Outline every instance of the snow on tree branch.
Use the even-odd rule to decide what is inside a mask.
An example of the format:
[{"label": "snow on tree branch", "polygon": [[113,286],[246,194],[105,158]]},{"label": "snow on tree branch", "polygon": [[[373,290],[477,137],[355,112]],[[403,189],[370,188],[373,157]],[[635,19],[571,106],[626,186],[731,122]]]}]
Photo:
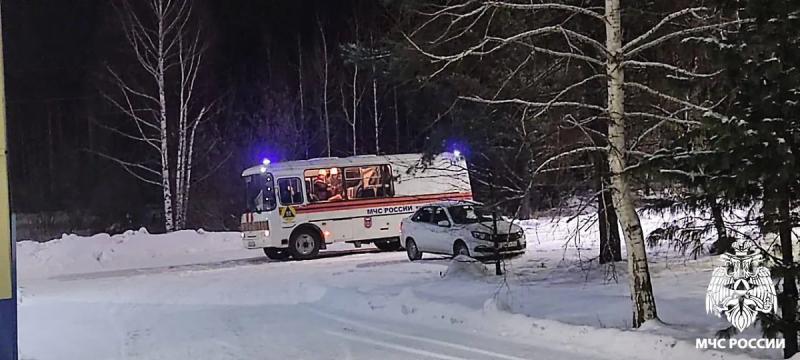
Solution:
[{"label": "snow on tree branch", "polygon": [[528,4],[518,3],[513,3],[501,1],[486,1],[484,6],[510,9],[534,11],[539,10],[557,10],[570,12],[589,16],[602,21],[605,21],[605,17],[601,14],[591,10],[577,6],[555,3]]},{"label": "snow on tree branch", "polygon": [[716,71],[712,73],[698,73],[694,72],[672,65],[664,63],[659,62],[645,61],[627,60],[623,62],[623,66],[627,67],[648,68],[658,68],[663,69],[677,73],[683,75],[690,77],[697,78],[708,78],[713,77],[720,74],[723,70]]},{"label": "snow on tree branch", "polygon": [[705,107],[680,99],[661,91],[656,90],[646,85],[640,83],[634,82],[630,82],[626,81],[623,86],[629,87],[643,91],[647,93],[668,101],[694,109],[700,111],[705,112],[712,111],[712,108]]},{"label": "snow on tree branch", "polygon": [[661,21],[648,31],[642,34],[628,43],[622,47],[622,51],[626,52],[633,47],[637,46],[639,44],[656,33],[660,29],[674,20],[685,15],[691,14],[695,14],[704,11],[708,11],[708,8],[704,7],[694,7],[680,10],[672,13],[664,17]]},{"label": "snow on tree branch", "polygon": [[728,21],[720,23],[694,27],[669,33],[641,45],[633,49],[624,52],[625,59],[630,59],[639,53],[645,50],[659,45],[670,40],[687,36],[688,35],[705,32],[711,30],[720,29],[735,25],[740,25],[753,22],[753,19],[741,19],[739,20]]},{"label": "snow on tree branch", "polygon": [[494,105],[509,104],[514,104],[532,107],[572,107],[589,109],[604,112],[605,108],[600,106],[586,103],[570,101],[544,102],[527,101],[519,98],[494,100],[484,98],[477,96],[460,96],[459,99],[481,103]]}]

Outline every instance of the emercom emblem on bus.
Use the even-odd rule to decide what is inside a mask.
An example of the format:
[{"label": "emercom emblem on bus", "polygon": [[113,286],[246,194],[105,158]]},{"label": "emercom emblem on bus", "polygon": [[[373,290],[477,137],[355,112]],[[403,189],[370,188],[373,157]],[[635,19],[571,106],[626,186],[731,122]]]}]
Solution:
[{"label": "emercom emblem on bus", "polygon": [[294,207],[290,206],[286,206],[284,207],[280,207],[279,210],[279,214],[283,221],[286,222],[293,222],[295,219],[296,215],[296,211]]}]

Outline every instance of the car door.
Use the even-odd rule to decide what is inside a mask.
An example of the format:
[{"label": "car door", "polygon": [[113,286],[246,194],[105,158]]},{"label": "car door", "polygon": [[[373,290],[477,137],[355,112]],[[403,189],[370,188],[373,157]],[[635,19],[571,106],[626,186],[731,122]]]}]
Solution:
[{"label": "car door", "polygon": [[[452,225],[452,223],[444,207],[436,206],[433,210],[433,215],[431,223],[429,240],[430,242],[431,252],[448,254],[452,253],[452,248],[453,240],[450,232]],[[446,224],[446,226],[440,225],[441,224]]]},{"label": "car door", "polygon": [[429,206],[421,208],[413,215],[409,224],[411,229],[406,233],[413,238],[419,250],[425,252],[432,252],[432,244],[431,240],[433,224],[431,223],[433,216],[434,208]]}]

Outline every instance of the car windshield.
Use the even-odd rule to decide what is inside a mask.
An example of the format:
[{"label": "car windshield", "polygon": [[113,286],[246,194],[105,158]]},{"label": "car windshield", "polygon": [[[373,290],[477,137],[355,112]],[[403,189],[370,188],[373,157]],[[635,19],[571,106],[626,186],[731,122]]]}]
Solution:
[{"label": "car windshield", "polygon": [[476,207],[472,205],[456,205],[448,207],[448,209],[453,221],[457,224],[466,224],[482,222],[491,221],[491,217],[484,214],[481,209]]}]

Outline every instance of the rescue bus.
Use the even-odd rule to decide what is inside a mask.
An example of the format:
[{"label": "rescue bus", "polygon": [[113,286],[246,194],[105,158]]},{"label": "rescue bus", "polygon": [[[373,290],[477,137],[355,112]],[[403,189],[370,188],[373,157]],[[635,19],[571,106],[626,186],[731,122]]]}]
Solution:
[{"label": "rescue bus", "polygon": [[266,159],[259,165],[244,170],[242,174],[245,183],[246,209],[241,218],[242,239],[246,249],[262,249],[269,259],[310,259],[316,257],[319,251],[336,242],[347,242],[359,247],[365,243],[372,243],[381,250],[392,251],[400,249],[400,221],[415,212],[421,206],[444,200],[472,200],[472,195],[466,161],[458,151],[439,154],[424,163],[422,154],[367,155],[338,158],[321,158],[273,163]]}]

